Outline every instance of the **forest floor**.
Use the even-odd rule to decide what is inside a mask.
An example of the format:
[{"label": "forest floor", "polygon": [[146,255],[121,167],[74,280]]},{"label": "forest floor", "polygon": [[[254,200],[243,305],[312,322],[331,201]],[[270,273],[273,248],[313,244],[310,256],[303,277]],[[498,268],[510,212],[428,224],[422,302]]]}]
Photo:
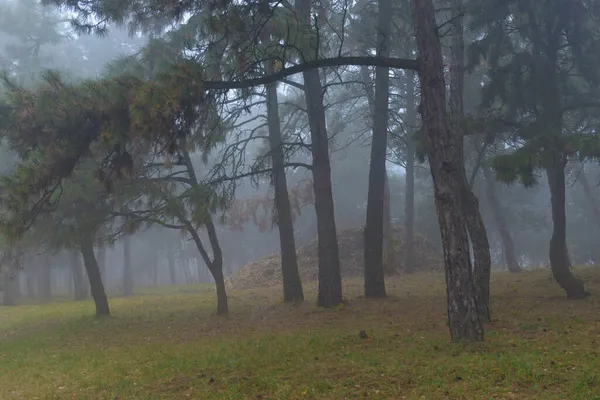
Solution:
[{"label": "forest floor", "polygon": [[[361,280],[345,281],[347,303],[328,311],[314,306],[315,285],[306,285],[307,302],[299,307],[281,305],[278,288],[230,293],[230,318],[214,316],[214,291],[207,287],[176,287],[143,293],[130,298],[111,298],[112,318],[94,319],[92,303],[88,301],[0,308],[0,399],[411,399],[600,399],[600,269],[577,270],[595,296],[583,301],[567,301],[547,269],[513,276],[503,273],[493,274],[492,291],[493,323],[487,327],[485,342],[473,345],[451,344],[446,324],[443,274],[402,276],[389,280],[387,300],[361,299]],[[365,330],[368,338],[360,338],[359,331]]]}]

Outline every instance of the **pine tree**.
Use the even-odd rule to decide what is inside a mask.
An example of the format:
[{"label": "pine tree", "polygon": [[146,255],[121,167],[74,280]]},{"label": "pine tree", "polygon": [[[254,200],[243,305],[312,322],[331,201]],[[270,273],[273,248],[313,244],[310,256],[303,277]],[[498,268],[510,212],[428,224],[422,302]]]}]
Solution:
[{"label": "pine tree", "polygon": [[497,157],[493,163],[500,180],[510,182],[520,179],[523,184],[530,186],[536,183],[536,169],[545,171],[551,193],[553,231],[550,243],[550,260],[554,277],[570,299],[582,298],[588,295],[581,280],[575,278],[571,272],[566,242],[565,185],[565,168],[570,158],[576,155],[580,158],[596,157],[596,136],[590,131],[575,135],[567,123],[575,114],[584,115],[587,108],[599,106],[596,95],[600,76],[594,67],[600,56],[600,42],[596,27],[594,2],[555,0],[543,3],[528,1],[487,1],[484,7],[473,7],[474,29],[483,32],[483,37],[472,46],[472,60],[477,62],[483,55],[489,67],[489,82],[485,90],[485,105],[498,110],[502,118],[517,126],[516,133],[525,143],[513,153]]}]

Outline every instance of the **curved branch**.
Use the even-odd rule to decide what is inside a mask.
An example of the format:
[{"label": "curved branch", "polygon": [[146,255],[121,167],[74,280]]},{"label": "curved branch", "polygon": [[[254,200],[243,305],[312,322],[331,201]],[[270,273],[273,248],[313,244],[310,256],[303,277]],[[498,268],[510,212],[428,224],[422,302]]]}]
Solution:
[{"label": "curved branch", "polygon": [[211,90],[245,89],[250,87],[265,85],[280,81],[287,77],[309,70],[326,67],[355,66],[376,66],[395,69],[399,69],[418,70],[418,60],[361,56],[345,57],[326,58],[307,61],[302,63],[288,68],[284,68],[275,73],[258,78],[247,79],[238,81],[203,81],[204,89]]}]

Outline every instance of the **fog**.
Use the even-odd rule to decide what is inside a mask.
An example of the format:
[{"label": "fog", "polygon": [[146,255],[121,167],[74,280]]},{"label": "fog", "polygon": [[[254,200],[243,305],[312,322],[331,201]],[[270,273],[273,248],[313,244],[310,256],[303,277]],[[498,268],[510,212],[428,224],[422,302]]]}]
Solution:
[{"label": "fog", "polygon": [[[267,109],[263,90],[258,88],[242,101],[237,94],[228,95],[228,105],[221,108],[226,134],[223,141],[206,150],[199,143],[190,154],[199,181],[215,182],[227,177],[242,176],[216,186],[219,193],[227,193],[229,206],[214,212],[219,240],[223,253],[223,270],[228,277],[248,264],[280,251],[277,227],[273,220],[274,192],[268,174],[251,176],[257,169],[268,168]],[[67,21],[71,14],[40,6],[33,0],[17,1],[2,0],[0,4],[5,11],[0,17],[0,64],[12,80],[30,89],[41,83],[40,74],[46,69],[59,70],[65,82],[78,82],[84,79],[99,79],[112,73],[106,67],[128,56],[138,54],[148,43],[149,36],[138,34],[130,36],[127,27],[108,26],[108,33],[103,37],[76,33]],[[117,218],[96,238],[95,249],[107,291],[112,294],[123,292],[124,269],[131,268],[133,288],[214,281],[194,241],[184,230],[167,228],[145,219],[134,232],[123,233]],[[368,114],[369,106],[360,85],[335,86],[336,76],[324,76],[332,84],[325,93],[330,141],[332,180],[337,230],[362,229],[366,216],[369,169],[371,121]],[[549,189],[541,171],[538,185],[528,189],[517,183],[509,185],[496,180],[491,184],[506,224],[515,244],[515,253],[522,268],[547,268],[552,224]],[[599,256],[597,242],[598,222],[590,216],[597,205],[599,167],[592,163],[571,163],[567,169],[567,196],[568,246],[571,263],[579,265],[594,264]],[[51,292],[57,295],[73,293],[74,269],[82,270],[83,258],[71,240],[52,243],[42,239],[22,248],[22,262],[15,272],[23,300],[40,297],[36,287],[41,269],[51,268]],[[299,89],[293,83],[301,84],[301,77],[293,76],[289,82],[278,87],[282,130],[285,141],[289,143],[287,162],[293,166],[286,169],[288,187],[311,191],[312,176],[305,166],[311,164],[309,127],[307,117],[301,114],[306,105]],[[389,181],[391,221],[402,227],[406,220],[406,139],[410,127],[402,123],[407,111],[402,81],[406,75],[394,72],[391,82],[397,87],[390,96],[391,112],[390,132],[387,171]],[[415,233],[442,251],[432,183],[427,162],[415,163]],[[493,269],[506,269],[505,250],[490,201],[490,188],[486,183],[475,153],[467,145],[465,167],[468,175],[476,168],[473,190],[479,199],[480,209],[488,232]],[[317,238],[317,222],[313,203],[299,204],[294,223],[296,247],[306,246]],[[2,149],[2,172],[10,173],[19,158],[5,139]],[[246,211],[242,222],[236,221],[230,210],[253,200],[262,201],[253,211]],[[476,108],[480,95],[467,95],[466,108]],[[584,169],[592,188],[586,192],[580,177]],[[473,76],[467,86],[467,91],[481,83],[484,78]],[[165,155],[152,156],[159,162],[165,162]],[[200,235],[207,242],[206,231],[200,229]],[[359,76],[357,68],[346,73]],[[40,235],[52,235],[39,227]]]}]

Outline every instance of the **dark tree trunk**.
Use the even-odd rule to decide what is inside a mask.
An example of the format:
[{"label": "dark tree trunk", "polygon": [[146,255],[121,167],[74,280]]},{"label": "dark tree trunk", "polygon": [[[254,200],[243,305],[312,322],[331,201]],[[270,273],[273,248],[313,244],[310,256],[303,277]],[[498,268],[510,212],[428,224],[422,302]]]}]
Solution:
[{"label": "dark tree trunk", "polygon": [[504,257],[508,270],[512,273],[518,273],[522,271],[517,259],[514,243],[512,237],[505,220],[504,213],[505,212],[501,206],[496,193],[495,180],[492,172],[489,166],[485,165],[484,164],[483,169],[486,186],[486,193],[502,243]]},{"label": "dark tree trunk", "polygon": [[79,253],[73,250],[71,253],[71,270],[73,282],[73,286],[75,298],[76,301],[79,301],[87,299],[88,295],[84,276]]},{"label": "dark tree trunk", "polygon": [[449,128],[446,110],[445,85],[442,56],[432,0],[412,0],[412,9],[419,52],[419,71],[421,90],[421,112],[427,139],[428,155],[434,186],[435,202],[439,220],[444,253],[447,292],[448,320],[452,341],[483,341],[483,328],[478,313],[474,289],[467,231],[462,216],[461,193],[464,177],[464,166],[460,157],[461,138]]},{"label": "dark tree trunk", "polygon": [[52,273],[51,256],[46,255],[41,263],[37,265],[38,289],[40,299],[44,302],[48,302],[52,301]]},{"label": "dark tree trunk", "polygon": [[211,220],[206,223],[206,227],[213,254],[213,259],[211,260],[196,230],[189,224],[187,224],[187,228],[197,246],[202,258],[206,264],[215,282],[217,297],[217,315],[228,315],[228,302],[223,271],[223,260],[222,251],[219,243],[215,225]]},{"label": "dark tree trunk", "polygon": [[228,315],[228,302],[223,273],[223,256],[214,223],[210,220],[206,225],[208,235],[213,254],[213,261],[209,264],[211,273],[215,281],[217,294],[217,315]]},{"label": "dark tree trunk", "polygon": [[464,114],[464,32],[462,13],[463,13],[462,0],[452,0],[452,36],[450,78],[450,117],[452,134],[460,139],[458,151],[461,165],[460,177],[461,193],[461,206],[474,254],[474,270],[473,279],[475,287],[476,303],[481,322],[490,322],[489,291],[491,268],[491,261],[489,243],[486,230],[479,209],[479,201],[472,191],[467,180],[464,162],[464,148],[462,130],[461,126]]},{"label": "dark tree trunk", "polygon": [[566,227],[565,194],[566,190],[564,169],[565,163],[564,156],[555,156],[550,165],[546,168],[546,172],[551,194],[551,203],[553,226],[553,231],[550,243],[549,255],[552,272],[554,277],[557,282],[566,293],[568,299],[582,299],[588,297],[589,293],[585,290],[583,281],[577,278],[571,273],[570,266],[570,262],[566,242]]},{"label": "dark tree trunk", "polygon": [[132,268],[131,261],[131,250],[130,237],[126,235],[123,239],[123,257],[124,255],[123,264],[123,269],[122,296],[131,296],[133,293],[134,285]]},{"label": "dark tree trunk", "polygon": [[[318,277],[319,283],[317,305],[323,307],[333,307],[342,303],[342,290],[338,243],[334,212],[334,205],[331,180],[331,171],[327,130],[322,94],[323,92],[318,69],[311,69],[303,72],[307,110],[311,135],[312,170],[315,199],[315,208],[317,220],[318,242]],[[296,9],[299,19],[304,26],[310,29],[311,23],[310,13],[311,7],[311,0],[296,0]],[[314,58],[314,54],[303,54],[304,58],[308,60]]]},{"label": "dark tree trunk", "polygon": [[[405,189],[405,225],[404,229],[405,233],[404,244],[404,268],[405,272],[410,273],[414,271],[414,216],[415,200],[414,177],[415,157],[416,147],[412,129],[408,129],[406,140],[407,146],[406,150]],[[407,115],[407,124],[411,128],[416,121],[415,81],[414,71],[407,71],[406,99]]]},{"label": "dark tree trunk", "polygon": [[[395,268],[394,239],[391,220],[391,201],[388,176],[386,172],[385,177],[385,182],[383,202],[383,252],[382,259],[384,274],[390,276],[396,272]],[[375,117],[375,101],[374,84],[371,78],[369,68],[366,66],[361,66],[361,73],[367,96],[370,108],[371,121],[374,123]],[[365,48],[365,53],[368,53],[369,48]],[[365,242],[367,239],[365,236]]]},{"label": "dark tree trunk", "polygon": [[464,181],[462,205],[466,223],[474,254],[474,271],[473,276],[475,288],[477,306],[480,319],[483,323],[491,322],[490,307],[490,289],[491,267],[491,260],[489,243],[485,226],[479,208],[479,201],[472,191],[468,188],[466,178]]},{"label": "dark tree trunk", "polygon": [[173,249],[170,245],[167,249],[167,255],[166,253],[167,258],[169,274],[170,282],[171,285],[176,285],[177,281],[175,265],[174,258]]},{"label": "dark tree trunk", "polygon": [[103,282],[105,283],[106,281],[106,249],[104,245],[102,245],[97,248],[97,260],[100,270],[101,277]]},{"label": "dark tree trunk", "polygon": [[[278,105],[277,84],[267,85],[267,105],[269,137],[273,170],[272,179],[275,191],[275,204],[280,243],[283,282],[284,302],[289,303],[301,303],[304,299],[303,290],[298,268],[292,213],[287,185],[285,166],[285,157],[282,145],[282,137]],[[267,74],[271,73],[273,69],[267,61]]]},{"label": "dark tree trunk", "polygon": [[97,316],[106,316],[110,315],[110,310],[98,263],[94,253],[94,246],[93,235],[89,232],[85,232],[81,234],[80,243],[80,247],[91,290],[91,292],[95,305]]},{"label": "dark tree trunk", "polygon": [[[383,248],[384,202],[386,179],[387,133],[389,113],[389,68],[376,67],[374,112],[373,119],[373,131],[370,161],[368,194],[366,215],[364,253],[364,274],[365,282],[364,291],[365,297],[371,298],[386,297],[384,274],[383,258],[384,246]],[[377,43],[376,53],[382,57],[389,57],[390,49],[390,38],[392,6],[391,0],[379,0]]]},{"label": "dark tree trunk", "polygon": [[[211,218],[205,224],[213,255],[211,260],[196,229],[188,221],[181,217],[180,221],[185,224],[188,231],[192,237],[202,257],[215,281],[217,296],[217,315],[228,315],[228,302],[223,272],[223,255],[215,226]],[[188,174],[191,180],[195,185],[199,184],[189,152],[187,139],[184,137],[180,139],[180,146],[187,168]]]}]

